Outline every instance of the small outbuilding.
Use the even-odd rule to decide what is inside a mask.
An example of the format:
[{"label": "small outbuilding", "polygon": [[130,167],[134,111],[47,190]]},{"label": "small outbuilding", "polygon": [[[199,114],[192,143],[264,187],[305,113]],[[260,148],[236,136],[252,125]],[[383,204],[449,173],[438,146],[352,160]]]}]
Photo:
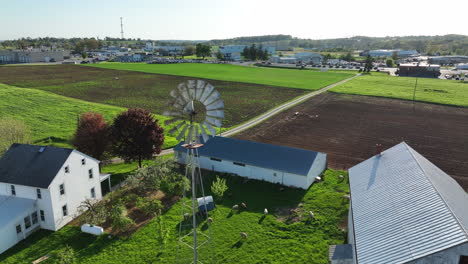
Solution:
[{"label": "small outbuilding", "polygon": [[[198,149],[200,167],[204,169],[235,174],[252,179],[261,180],[304,189],[308,189],[310,185],[314,182],[315,177],[320,176],[326,167],[326,154],[324,153],[301,149],[237,139],[217,136],[212,138],[203,146]],[[178,163],[186,164],[186,149],[179,144],[174,150]]]}]

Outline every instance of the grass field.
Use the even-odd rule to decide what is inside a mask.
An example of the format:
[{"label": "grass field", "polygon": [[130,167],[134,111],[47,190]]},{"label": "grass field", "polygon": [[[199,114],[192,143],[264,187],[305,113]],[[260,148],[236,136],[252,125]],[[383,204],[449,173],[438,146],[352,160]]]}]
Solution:
[{"label": "grass field", "polygon": [[278,69],[254,67],[249,67],[226,64],[157,64],[135,63],[103,63],[99,64],[93,64],[88,66],[103,68],[121,70],[128,70],[144,72],[195,77],[219,80],[250,83],[288,87],[312,90],[316,90],[328,85],[353,76],[353,73],[341,72],[328,72],[302,71],[286,69]]},{"label": "grass field", "polygon": [[[0,113],[2,117],[8,117],[23,121],[31,129],[34,143],[51,145],[63,147],[70,147],[70,139],[75,131],[78,117],[81,113],[92,111],[102,113],[107,120],[111,121],[114,116],[126,109],[123,108],[83,101],[58,95],[48,92],[34,89],[20,88],[6,85],[0,83]],[[173,137],[167,136],[165,146],[173,146],[176,142]],[[162,121],[167,117],[160,116],[156,116]]]},{"label": "grass field", "polygon": [[[385,97],[409,100],[413,100],[413,94],[416,81],[416,78],[406,77],[397,77],[384,74],[373,73],[370,75],[365,75],[340,85],[332,89],[332,92],[362,95]],[[468,83],[462,83],[458,81],[424,78],[417,78],[416,101],[435,103],[449,105],[468,107]]]},{"label": "grass field", "polygon": [[[327,170],[325,174],[324,181],[313,185],[308,191],[288,188],[280,193],[278,185],[252,180],[244,184],[241,177],[227,177],[230,196],[226,197],[210,215],[214,219],[212,229],[217,263],[328,263],[328,245],[345,243],[346,233],[341,230],[343,221],[347,216],[347,204],[341,197],[349,191],[347,181],[338,182],[338,174],[347,175],[340,171]],[[0,262],[5,264],[28,263],[44,255],[53,253],[69,245],[76,251],[77,263],[109,264],[114,263],[174,263],[176,248],[177,227],[181,204],[177,203],[171,209],[161,216],[170,232],[169,241],[164,250],[155,239],[156,221],[152,221],[128,238],[114,237],[110,239],[105,235],[97,237],[81,233],[78,227],[67,226],[56,232],[40,230],[0,256]],[[311,210],[317,215],[315,221],[308,221],[307,217],[293,221],[294,217],[288,215],[289,210],[299,207],[299,216]],[[249,209],[231,215],[231,205],[246,202]],[[249,238],[245,241],[240,239],[239,232],[246,232]],[[263,208],[268,208],[271,213],[262,220]],[[42,263],[54,263],[53,259]],[[200,224],[201,228],[206,224]]]},{"label": "grass field", "polygon": [[[147,109],[154,113],[159,114],[167,109],[167,104],[170,98],[170,91],[176,88],[179,83],[184,82],[193,78],[178,76],[151,74],[132,71],[120,71],[71,65],[55,65],[53,66],[30,66],[0,67],[0,78],[1,82],[19,87],[33,88],[47,91],[69,97],[105,104],[119,106],[127,108],[138,107]],[[209,82],[219,90],[223,97],[225,104],[225,118],[222,126],[226,128],[237,125],[257,116],[278,105],[306,93],[306,90],[267,86],[263,85],[210,80]]]}]

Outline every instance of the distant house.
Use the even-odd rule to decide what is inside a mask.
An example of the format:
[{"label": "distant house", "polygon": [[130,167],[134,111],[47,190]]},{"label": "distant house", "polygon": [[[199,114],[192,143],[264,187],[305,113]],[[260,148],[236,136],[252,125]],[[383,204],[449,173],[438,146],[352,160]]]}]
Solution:
[{"label": "distant house", "polygon": [[349,169],[349,179],[351,199],[348,222],[348,246],[341,246],[337,252],[335,247],[330,247],[330,259],[332,264],[336,263],[347,264],[355,263],[362,264],[372,263],[451,264],[463,264],[468,263],[468,195],[456,181],[408,145],[403,142]]},{"label": "distant house", "polygon": [[440,65],[431,64],[417,63],[409,63],[407,64],[400,64],[398,67],[399,76],[414,77],[439,78],[440,74],[441,74],[440,69]]},{"label": "distant house", "polygon": [[0,160],[0,254],[28,236],[37,229],[41,228],[54,231],[58,230],[73,219],[76,215],[81,202],[87,199],[101,199],[102,195],[101,182],[104,187],[110,187],[110,175],[99,174],[99,161],[78,151],[71,149],[38,146],[22,144],[13,144]]},{"label": "distant house", "polygon": [[24,63],[47,62],[60,62],[64,60],[64,51],[52,51],[48,50],[44,51],[38,50],[0,50],[0,64],[19,63]]},{"label": "distant house", "polygon": [[404,57],[417,56],[419,53],[415,50],[398,50],[400,49],[392,50],[388,50],[382,49],[384,50],[368,50],[360,53],[360,56],[382,57],[392,57],[393,54],[396,53],[398,57]]},{"label": "distant house", "polygon": [[[270,182],[304,189],[308,189],[316,177],[320,175],[326,169],[326,154],[302,149],[281,146],[223,137],[212,137],[203,147],[199,148],[199,157],[200,167],[204,169],[235,174],[252,179],[263,180]],[[178,162],[186,164],[186,149],[179,145],[174,148]]]}]

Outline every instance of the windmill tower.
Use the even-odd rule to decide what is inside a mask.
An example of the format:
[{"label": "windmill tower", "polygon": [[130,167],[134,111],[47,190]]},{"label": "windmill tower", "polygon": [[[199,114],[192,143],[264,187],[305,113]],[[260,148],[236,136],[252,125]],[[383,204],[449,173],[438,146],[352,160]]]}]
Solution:
[{"label": "windmill tower", "polygon": [[[174,117],[164,123],[175,126],[169,131],[171,134],[178,133],[177,140],[183,142],[182,147],[186,148],[185,159],[186,166],[185,175],[191,183],[191,202],[187,201],[187,190],[184,189],[179,227],[179,234],[176,261],[176,263],[215,263],[214,248],[211,233],[211,224],[208,220],[207,202],[205,196],[203,185],[203,180],[199,164],[198,151],[212,136],[216,135],[216,128],[220,128],[224,117],[224,103],[218,91],[210,84],[201,80],[189,80],[180,84],[170,94],[173,99],[170,104],[172,111],[165,112],[164,115]],[[201,197],[202,207],[201,212],[197,212],[198,204],[197,197]],[[203,226],[198,225],[205,222]]]}]

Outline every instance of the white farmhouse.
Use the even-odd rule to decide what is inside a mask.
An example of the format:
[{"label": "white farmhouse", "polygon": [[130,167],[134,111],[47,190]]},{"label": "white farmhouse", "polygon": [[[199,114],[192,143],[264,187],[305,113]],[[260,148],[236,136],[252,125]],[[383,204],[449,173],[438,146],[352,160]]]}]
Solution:
[{"label": "white farmhouse", "polygon": [[455,180],[409,146],[403,142],[349,169],[349,179],[351,195],[351,201],[348,222],[348,246],[330,247],[330,257],[331,263],[349,264],[353,263],[366,264],[372,263],[451,264],[468,264],[468,195]]},{"label": "white farmhouse", "polygon": [[73,219],[77,214],[81,202],[87,199],[102,199],[101,182],[107,181],[110,185],[110,175],[100,175],[99,161],[82,153],[72,149],[38,146],[22,144],[13,144],[0,160],[0,254],[39,228],[55,231],[58,230]]},{"label": "white farmhouse", "polygon": [[[200,167],[208,170],[231,173],[252,179],[263,180],[284,185],[306,189],[314,182],[315,177],[319,176],[326,169],[326,154],[307,150],[254,142],[243,140],[216,136],[212,138],[202,147],[198,149]],[[186,160],[186,149],[179,144],[174,150],[178,162],[185,164]]]}]

